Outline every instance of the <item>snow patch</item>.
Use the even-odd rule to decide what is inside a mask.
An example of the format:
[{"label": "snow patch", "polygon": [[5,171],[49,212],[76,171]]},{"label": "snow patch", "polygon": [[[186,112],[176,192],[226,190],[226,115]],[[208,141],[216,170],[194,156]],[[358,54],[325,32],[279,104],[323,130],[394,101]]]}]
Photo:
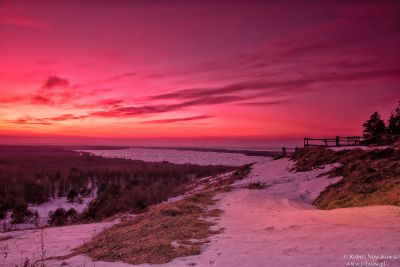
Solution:
[{"label": "snow patch", "polygon": [[96,197],[88,197],[82,198],[82,202],[69,202],[66,197],[60,197],[56,198],[50,198],[49,201],[39,205],[29,205],[28,209],[34,213],[37,212],[39,217],[33,218],[28,221],[24,223],[18,224],[11,224],[11,212],[8,212],[6,218],[0,221],[1,231],[10,231],[28,229],[41,227],[47,225],[49,217],[49,212],[53,212],[59,208],[63,208],[67,210],[71,208],[75,209],[80,214],[88,206],[89,202]]}]

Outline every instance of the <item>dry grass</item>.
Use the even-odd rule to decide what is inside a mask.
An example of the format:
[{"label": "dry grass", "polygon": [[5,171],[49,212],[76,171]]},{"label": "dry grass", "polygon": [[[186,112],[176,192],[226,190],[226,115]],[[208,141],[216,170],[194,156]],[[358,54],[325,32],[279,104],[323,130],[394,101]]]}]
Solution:
[{"label": "dry grass", "polygon": [[218,179],[212,183],[209,183],[205,188],[206,190],[217,189],[228,187],[228,188],[236,181],[244,179],[250,173],[252,164],[247,164],[232,173],[228,178],[229,179]]},{"label": "dry grass", "polygon": [[258,181],[259,182],[256,182],[250,183],[243,187],[246,189],[255,190],[262,190],[268,188],[269,186],[264,183],[262,183]]},{"label": "dry grass", "polygon": [[139,264],[143,263],[160,264],[168,262],[175,258],[180,257],[199,254],[201,250],[201,246],[206,243],[209,236],[219,232],[210,230],[210,227],[215,224],[205,219],[212,217],[217,217],[221,215],[222,211],[217,209],[209,209],[208,206],[215,203],[214,197],[216,192],[207,192],[194,195],[177,202],[158,205],[153,207],[146,213],[139,215],[134,219],[114,226],[103,231],[88,243],[79,247],[74,251],[73,255],[82,254],[87,254],[95,260],[110,261],[120,261],[132,264]]},{"label": "dry grass", "polygon": [[390,149],[379,151],[364,152],[356,157],[351,157],[348,155],[342,159],[342,166],[334,169],[328,174],[331,176],[343,176],[343,179],[337,183],[328,187],[314,202],[319,208],[328,209],[343,207],[365,206],[376,205],[395,205],[400,206],[400,153]]},{"label": "dry grass", "polygon": [[361,184],[347,183],[328,188],[315,200],[314,204],[322,209],[329,209],[349,207],[356,207],[378,205],[393,205],[400,206],[400,180],[398,177],[395,179],[386,179],[383,181],[371,184]]},{"label": "dry grass", "polygon": [[[241,167],[229,175],[221,175],[210,178],[195,180],[185,186],[185,191],[193,193],[198,192],[204,190],[208,191],[211,190],[216,190],[220,192],[228,192],[233,189],[232,185],[235,181],[244,179],[250,172],[252,164],[248,164]],[[203,189],[197,189],[201,187]]]},{"label": "dry grass", "polygon": [[400,205],[400,151],[391,148],[379,150],[364,151],[359,149],[335,152],[331,150],[320,148],[313,148],[308,150],[304,149],[292,157],[296,162],[295,170],[300,171],[306,171],[317,167],[321,165],[337,162],[342,165],[325,174],[332,176],[340,176],[344,177],[341,181],[326,188],[314,202],[316,206],[322,209],[329,209],[360,206],[383,205]]},{"label": "dry grass", "polygon": [[309,147],[300,150],[292,155],[292,159],[296,160],[296,164],[294,170],[302,172],[311,170],[319,166],[320,166],[338,161],[338,155],[337,157],[336,152],[322,147]]}]

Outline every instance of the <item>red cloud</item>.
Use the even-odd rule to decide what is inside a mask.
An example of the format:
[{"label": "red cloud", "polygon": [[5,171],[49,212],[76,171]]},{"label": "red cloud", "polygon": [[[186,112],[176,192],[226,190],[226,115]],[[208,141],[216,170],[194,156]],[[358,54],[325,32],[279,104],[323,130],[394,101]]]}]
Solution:
[{"label": "red cloud", "polygon": [[56,76],[50,76],[43,85],[42,88],[47,89],[51,89],[55,87],[68,87],[70,83],[69,82],[67,79]]}]

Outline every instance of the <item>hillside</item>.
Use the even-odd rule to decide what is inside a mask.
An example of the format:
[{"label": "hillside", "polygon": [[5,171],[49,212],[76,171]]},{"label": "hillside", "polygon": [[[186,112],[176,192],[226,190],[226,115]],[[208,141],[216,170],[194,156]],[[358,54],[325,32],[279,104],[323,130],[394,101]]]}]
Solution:
[{"label": "hillside", "polygon": [[340,181],[326,188],[314,202],[316,206],[322,209],[328,209],[350,207],[380,205],[400,205],[400,150],[394,148],[374,149],[369,149],[365,150],[359,149],[344,150],[335,152],[333,150],[321,148],[309,148],[304,149],[293,155],[293,159],[297,162],[295,167],[296,171],[304,171],[313,169],[325,164],[337,163],[338,166],[325,174],[334,177],[344,177]]}]

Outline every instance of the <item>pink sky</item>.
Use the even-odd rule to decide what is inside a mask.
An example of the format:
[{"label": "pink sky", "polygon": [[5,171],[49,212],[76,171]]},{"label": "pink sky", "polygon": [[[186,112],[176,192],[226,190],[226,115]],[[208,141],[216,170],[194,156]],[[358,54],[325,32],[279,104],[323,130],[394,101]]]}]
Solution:
[{"label": "pink sky", "polygon": [[396,1],[85,1],[0,1],[0,135],[41,138],[95,138],[133,139],[238,140],[261,140],[300,139],[304,136],[360,135],[361,123],[376,109],[386,118],[400,99],[400,3]]}]

